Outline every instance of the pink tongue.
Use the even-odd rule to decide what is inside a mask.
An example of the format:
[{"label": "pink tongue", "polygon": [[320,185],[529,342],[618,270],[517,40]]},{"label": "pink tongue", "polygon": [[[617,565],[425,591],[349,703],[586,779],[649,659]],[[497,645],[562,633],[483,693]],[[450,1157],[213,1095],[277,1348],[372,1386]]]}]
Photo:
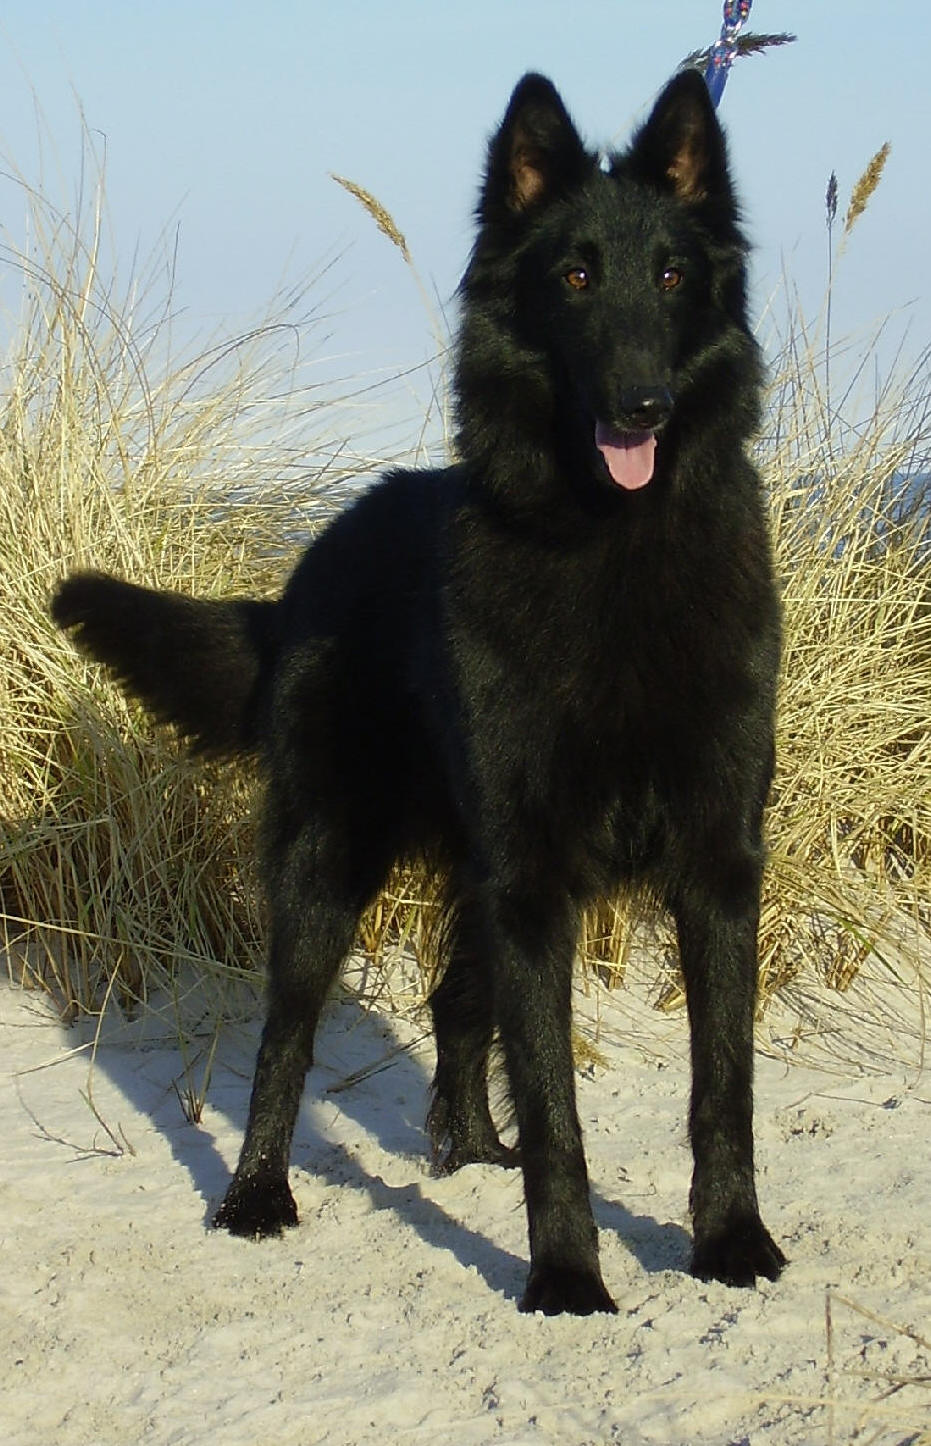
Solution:
[{"label": "pink tongue", "polygon": [[652,479],[656,444],[655,434],[648,432],[616,432],[597,421],[595,432],[595,442],[602,455],[613,481],[621,487],[630,490],[642,488]]}]

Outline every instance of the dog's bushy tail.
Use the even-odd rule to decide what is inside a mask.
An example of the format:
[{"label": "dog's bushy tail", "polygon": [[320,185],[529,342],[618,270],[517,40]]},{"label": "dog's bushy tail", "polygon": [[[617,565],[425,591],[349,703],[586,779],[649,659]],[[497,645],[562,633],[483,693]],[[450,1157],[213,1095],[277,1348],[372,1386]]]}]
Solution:
[{"label": "dog's bushy tail", "polygon": [[264,679],[274,659],[277,603],[243,599],[194,599],[178,593],[144,588],[101,573],[74,574],[59,585],[51,602],[52,617],[84,653],[107,666],[126,691],[140,700],[157,719],[174,725],[195,751],[215,755],[233,755],[257,748]]}]

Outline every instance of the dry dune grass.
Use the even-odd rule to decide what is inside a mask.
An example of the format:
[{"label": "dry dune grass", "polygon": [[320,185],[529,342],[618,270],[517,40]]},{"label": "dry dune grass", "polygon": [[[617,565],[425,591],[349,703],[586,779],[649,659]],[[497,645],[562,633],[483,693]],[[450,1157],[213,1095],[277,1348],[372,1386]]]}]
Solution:
[{"label": "dry dune grass", "polygon": [[73,222],[33,195],[29,256],[5,246],[6,272],[18,278],[22,309],[12,328],[0,409],[0,586],[5,603],[0,648],[0,903],[6,942],[25,975],[53,990],[65,1010],[96,1010],[110,992],[126,1006],[177,991],[183,977],[217,984],[219,1010],[234,980],[257,968],[261,927],[256,911],[248,784],[233,770],[196,767],[98,672],[83,665],[50,625],[47,600],[56,578],[74,567],[95,566],[159,585],[207,593],[274,591],[288,567],[289,540],[306,538],[310,516],[325,513],[333,483],[353,474],[352,463],[315,463],[341,450],[324,436],[332,415],[294,364],[304,330],[305,293],[276,301],[270,318],[243,337],[173,360],[170,285],[157,275],[118,294],[99,262],[103,193],[100,185]]},{"label": "dry dune grass", "polygon": [[771,858],[763,931],[764,976],[775,987],[806,958],[842,988],[869,950],[892,949],[905,918],[926,934],[931,922],[931,508],[915,487],[903,491],[902,479],[928,471],[930,432],[927,359],[879,391],[863,421],[852,426],[827,413],[818,383],[819,370],[798,318],[772,393],[763,461],[772,494],[774,541],[784,586],[785,646],[778,742],[779,767],[769,815]]},{"label": "dry dune grass", "polygon": [[[185,365],[169,357],[170,296],[145,316],[136,289],[120,295],[100,278],[98,202],[71,224],[35,199],[41,265],[13,256],[23,281],[23,313],[14,330],[0,410],[0,579],[6,610],[0,641],[0,903],[5,939],[21,976],[52,991],[67,1011],[96,1011],[111,995],[131,1009],[156,999],[194,1005],[216,1022],[234,1009],[239,980],[254,981],[261,953],[248,782],[233,769],[194,765],[96,670],[84,665],[50,625],[46,604],[53,582],[69,568],[91,564],[149,583],[205,593],[273,592],[307,529],[309,509],[325,510],[332,476],[304,459],[327,452],[319,439],[332,414],[289,373],[287,315]],[[774,375],[760,456],[771,494],[777,562],[785,583],[785,667],[780,710],[779,771],[769,817],[771,859],[761,931],[764,997],[806,969],[843,988],[867,953],[900,936],[903,918],[927,935],[931,924],[931,627],[929,506],[902,506],[898,480],[925,467],[929,440],[928,360],[881,386],[856,424],[855,384],[868,370],[862,359],[837,407],[827,399],[823,352],[795,314]],[[415,958],[427,980],[434,893],[429,881],[409,871],[399,875],[363,920],[360,940],[372,963],[362,974],[366,996],[401,1000],[399,951]],[[621,984],[638,917],[618,901],[604,901],[585,921],[582,958],[610,984]],[[679,997],[672,955],[658,948],[656,1002],[671,1007]]]}]

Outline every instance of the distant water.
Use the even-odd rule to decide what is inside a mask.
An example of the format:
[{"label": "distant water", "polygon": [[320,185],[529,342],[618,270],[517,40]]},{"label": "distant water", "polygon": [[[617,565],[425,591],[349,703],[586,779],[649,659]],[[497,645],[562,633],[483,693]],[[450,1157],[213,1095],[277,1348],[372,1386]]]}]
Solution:
[{"label": "distant water", "polygon": [[893,497],[901,504],[905,513],[909,514],[913,512],[926,517],[931,513],[931,472],[921,472],[909,476],[895,474],[891,484]]},{"label": "distant water", "polygon": [[921,527],[924,533],[922,551],[931,550],[931,472],[924,471],[908,475],[895,473],[889,484],[889,498],[895,516],[903,520],[911,519]]}]

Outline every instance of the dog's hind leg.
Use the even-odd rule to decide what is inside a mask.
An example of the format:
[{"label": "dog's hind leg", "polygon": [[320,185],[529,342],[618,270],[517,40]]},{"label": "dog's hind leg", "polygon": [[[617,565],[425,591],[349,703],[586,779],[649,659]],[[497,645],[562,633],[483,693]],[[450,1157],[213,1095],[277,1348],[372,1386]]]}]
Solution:
[{"label": "dog's hind leg", "polygon": [[271,923],[267,1015],[258,1055],[244,1142],[236,1172],[213,1223],[238,1235],[256,1237],[275,1235],[297,1222],[297,1209],[288,1184],[289,1153],[306,1073],[312,1062],[315,1032],[324,1000],[351,945],[360,912],[381,879],[347,878],[346,853],[322,828],[306,823],[286,846],[269,849],[268,888]]},{"label": "dog's hind leg", "polygon": [[716,1279],[735,1286],[752,1286],[758,1276],[776,1280],[786,1260],[761,1220],[756,1196],[753,1150],[753,1022],[756,996],[759,863],[751,854],[718,868],[718,884],[707,877],[692,880],[674,904],[691,1031],[692,1073],[690,1128],[694,1165],[690,1202],[694,1233],[692,1273],[703,1279]]},{"label": "dog's hind leg", "polygon": [[436,1039],[437,1063],[428,1123],[437,1173],[448,1174],[471,1162],[517,1166],[518,1152],[502,1144],[491,1115],[488,1097],[488,1060],[494,1027],[490,941],[482,912],[466,893],[451,907],[444,938],[445,969],[430,1001]]}]

